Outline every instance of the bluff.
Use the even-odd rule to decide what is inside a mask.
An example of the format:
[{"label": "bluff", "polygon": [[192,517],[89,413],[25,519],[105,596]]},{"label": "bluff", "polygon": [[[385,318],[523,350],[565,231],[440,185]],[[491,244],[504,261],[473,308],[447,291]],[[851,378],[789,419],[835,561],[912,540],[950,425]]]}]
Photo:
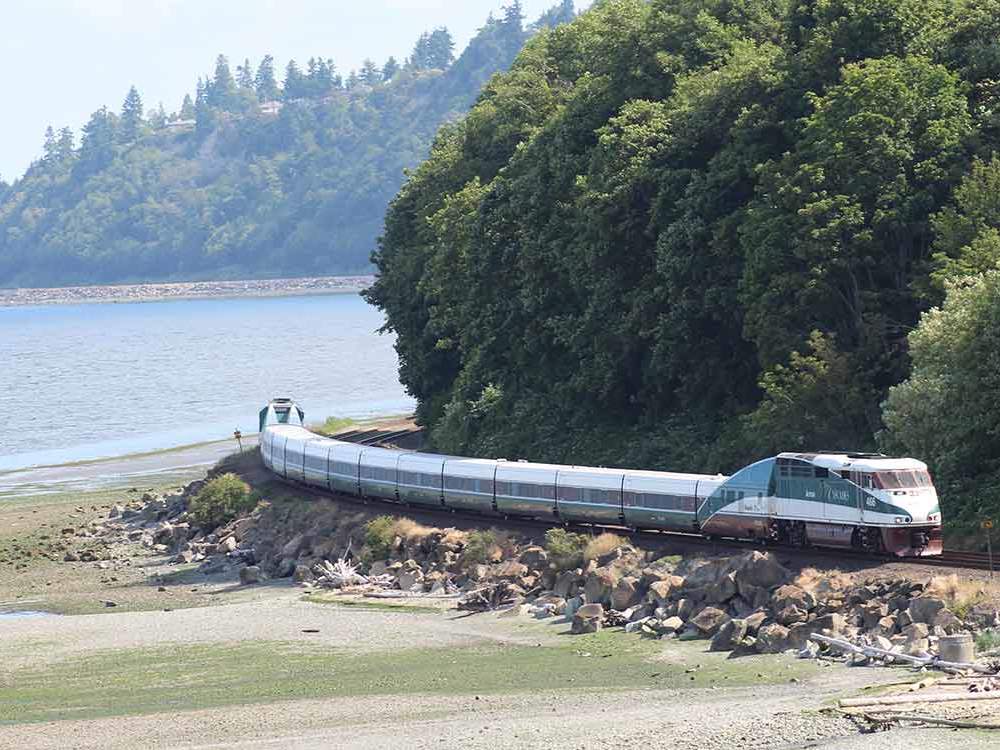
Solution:
[{"label": "bluff", "polygon": [[367,272],[387,204],[403,182],[404,172],[425,157],[437,128],[467,111],[490,76],[507,68],[525,42],[537,29],[569,20],[574,16],[572,0],[565,0],[531,26],[525,26],[519,3],[514,2],[499,19],[491,16],[456,60],[451,36],[444,27],[422,35],[409,58],[400,64],[392,57],[381,67],[368,60],[360,70],[341,77],[332,60],[312,57],[304,70],[291,61],[280,84],[270,55],[254,67],[248,59],[233,72],[221,55],[212,74],[199,81],[195,98],[186,97],[179,111],[167,116],[162,107],[147,112],[134,86],[118,114],[101,107],[90,117],[78,148],[71,130],[47,131],[43,156],[10,186],[0,182],[0,286],[42,286],[142,281],[325,275]]}]

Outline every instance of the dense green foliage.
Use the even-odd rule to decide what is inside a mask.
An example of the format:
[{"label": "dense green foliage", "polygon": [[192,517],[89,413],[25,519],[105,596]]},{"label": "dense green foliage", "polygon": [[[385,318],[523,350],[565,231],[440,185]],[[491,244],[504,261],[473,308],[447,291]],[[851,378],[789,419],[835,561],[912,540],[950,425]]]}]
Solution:
[{"label": "dense green foliage", "polygon": [[190,502],[189,511],[195,523],[205,529],[212,529],[225,524],[241,515],[250,511],[256,506],[257,500],[246,483],[233,473],[226,473],[211,479]]},{"label": "dense green foliage", "polygon": [[[493,78],[465,120],[440,130],[430,158],[413,173],[391,205],[376,262],[381,276],[369,295],[398,336],[402,380],[419,401],[419,416],[443,450],[513,457],[723,471],[779,449],[875,448],[882,426],[881,401],[910,371],[908,335],[925,311],[942,300],[944,280],[994,267],[1000,257],[1000,169],[993,154],[1000,143],[1000,0],[600,0],[576,21],[532,38],[507,74]],[[913,342],[919,366],[915,381],[893,393],[889,422],[911,452],[941,463],[959,459],[911,437],[908,408],[921,420],[943,387],[932,338],[954,348],[951,361],[979,356],[989,340],[972,332],[996,325],[985,309],[972,315],[963,295],[997,295],[989,278],[927,318]],[[987,389],[950,417],[956,430],[925,439],[967,442],[994,393]],[[996,366],[994,357],[961,374],[971,395]],[[948,315],[970,320],[968,344],[950,340]],[[959,450],[964,467],[976,464],[989,448],[972,442]],[[933,436],[938,424],[928,416],[912,430]]]},{"label": "dense green foliage", "polygon": [[[47,131],[43,156],[13,185],[0,184],[0,286],[39,285],[192,278],[326,275],[370,271],[369,256],[381,231],[385,208],[402,183],[405,169],[424,159],[437,127],[467,110],[486,81],[496,72],[507,68],[534,28],[524,28],[519,3],[513,2],[501,19],[490,18],[456,61],[450,34],[444,28],[422,35],[405,63],[390,59],[381,68],[367,60],[361,69],[341,77],[331,59],[311,58],[304,70],[292,61],[281,76],[269,55],[256,68],[247,60],[233,74],[225,57],[219,56],[213,73],[198,82],[195,100],[187,97],[178,112],[168,116],[161,106],[146,114],[139,91],[131,88],[119,114],[100,108],[84,127],[78,149],[71,130]],[[566,0],[538,23],[559,23],[573,18],[572,3]]]}]

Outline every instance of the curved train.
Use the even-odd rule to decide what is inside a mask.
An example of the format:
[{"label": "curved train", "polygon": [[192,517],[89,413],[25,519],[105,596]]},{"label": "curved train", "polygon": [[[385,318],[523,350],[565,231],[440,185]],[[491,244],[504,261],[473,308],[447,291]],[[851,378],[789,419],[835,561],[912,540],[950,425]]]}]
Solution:
[{"label": "curved train", "polygon": [[350,495],[422,507],[470,510],[486,514],[681,532],[786,545],[846,548],[901,557],[936,555],[942,552],[941,515],[937,494],[925,464],[914,459],[857,453],[786,453],[754,463],[729,476],[555,465],[515,461],[466,458],[365,446],[323,437],[304,429],[304,411],[291,399],[274,399],[260,413],[260,447],[264,466],[283,478]]}]

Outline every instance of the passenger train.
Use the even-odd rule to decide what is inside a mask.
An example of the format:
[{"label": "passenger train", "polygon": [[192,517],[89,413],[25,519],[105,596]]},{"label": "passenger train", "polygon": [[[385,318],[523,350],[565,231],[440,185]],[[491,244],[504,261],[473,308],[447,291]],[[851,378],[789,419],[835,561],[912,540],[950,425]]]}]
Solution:
[{"label": "passenger train", "polygon": [[571,466],[458,457],[359,445],[316,435],[304,428],[304,411],[290,399],[274,399],[260,413],[260,447],[264,466],[283,478],[340,493],[421,507],[474,511],[487,515],[539,518],[559,522],[625,526],[632,529],[696,533],[711,538],[728,538],[786,545],[848,548],[901,557],[936,555],[942,552],[941,515],[937,494],[925,464],[914,459],[848,452],[786,453],[754,463],[729,476]]}]

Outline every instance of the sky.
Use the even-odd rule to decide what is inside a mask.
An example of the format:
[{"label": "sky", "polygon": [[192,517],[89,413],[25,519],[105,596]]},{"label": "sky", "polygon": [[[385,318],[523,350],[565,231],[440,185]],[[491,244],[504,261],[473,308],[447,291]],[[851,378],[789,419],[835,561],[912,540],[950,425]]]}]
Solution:
[{"label": "sky", "polygon": [[[104,105],[118,112],[129,87],[136,84],[148,112],[162,101],[168,113],[178,109],[185,93],[193,94],[197,76],[211,74],[217,54],[226,54],[233,69],[247,57],[255,66],[265,54],[272,54],[280,72],[292,57],[302,65],[311,55],[332,58],[342,73],[358,67],[367,56],[381,64],[391,55],[402,61],[421,32],[444,25],[453,33],[458,54],[492,11],[498,15],[508,0],[168,0],[15,0],[4,4],[4,32],[0,47],[0,70],[7,70],[0,140],[0,177],[9,182],[21,176],[31,161],[40,156],[45,128],[70,126],[77,134],[92,112]],[[528,23],[558,0],[521,0]],[[578,9],[589,4],[576,0]]]}]

